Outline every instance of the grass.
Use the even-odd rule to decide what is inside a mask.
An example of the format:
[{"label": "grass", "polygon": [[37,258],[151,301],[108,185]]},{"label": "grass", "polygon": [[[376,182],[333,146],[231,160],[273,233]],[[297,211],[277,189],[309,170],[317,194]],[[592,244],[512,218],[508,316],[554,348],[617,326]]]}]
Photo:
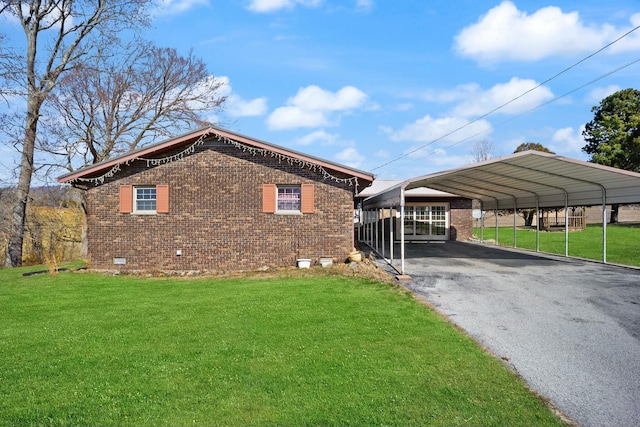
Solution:
[{"label": "grass", "polygon": [[[640,224],[611,224],[606,226],[607,238],[607,262],[615,263],[633,266],[640,266]],[[569,232],[569,255],[589,259],[602,260],[602,240],[603,232],[602,225],[588,225],[584,231]],[[565,231],[553,232],[547,232],[541,231],[539,235],[539,247],[541,252],[565,255]],[[535,229],[516,229],[516,242],[518,248],[536,250],[536,234]],[[500,245],[513,247],[513,227],[499,227],[498,232],[498,241]],[[483,236],[485,240],[495,239],[495,228],[485,227]],[[474,234],[480,237],[480,229],[474,229]]]},{"label": "grass", "polygon": [[42,426],[47,425],[323,425],[497,425],[563,425],[561,421],[500,362],[480,349],[474,342],[400,288],[365,278],[328,273],[318,276],[311,271],[299,277],[166,279],[100,275],[76,272],[22,276],[27,269],[0,269],[0,425]]}]

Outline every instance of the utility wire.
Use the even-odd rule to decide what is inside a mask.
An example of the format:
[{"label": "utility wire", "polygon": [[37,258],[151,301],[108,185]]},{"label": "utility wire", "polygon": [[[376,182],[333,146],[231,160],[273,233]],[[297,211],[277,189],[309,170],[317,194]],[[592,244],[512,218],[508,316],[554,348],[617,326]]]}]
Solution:
[{"label": "utility wire", "polygon": [[[505,124],[539,109],[549,104],[574,93],[623,69],[640,62],[640,58],[639,58],[606,73],[584,84],[550,100],[540,105],[530,109],[511,118],[503,121],[492,127],[490,129],[484,130],[468,137],[445,146],[444,148],[449,148],[471,139]],[[435,154],[434,150],[431,154]]]},{"label": "utility wire", "polygon": [[452,147],[488,131],[489,130],[494,130],[495,128],[542,108],[545,106],[570,95],[607,77],[633,65],[640,62],[640,58],[639,58],[628,63],[618,67],[587,82],[567,92],[526,111],[516,115],[509,119],[503,121],[487,130],[484,130],[464,139],[448,145],[444,147],[446,148]]},{"label": "utility wire", "polygon": [[[474,138],[498,127],[515,120],[560,99],[570,95],[594,83],[620,71],[630,66],[640,62],[640,58],[618,67],[587,82],[565,93],[537,106],[501,122],[496,125],[482,131],[478,132],[463,139],[445,146],[444,148],[449,148]],[[436,150],[426,155],[429,156],[435,154]],[[414,152],[421,148],[413,151]]]},{"label": "utility wire", "polygon": [[[633,28],[611,42],[577,62],[561,71],[530,89],[474,119],[459,127],[433,140],[379,166],[371,170],[377,170],[408,156],[451,135],[488,116],[503,108],[558,77],[567,72],[606,49],[618,42],[640,28],[640,25]],[[561,98],[557,97],[552,100],[544,103],[540,107]],[[618,71],[619,69],[605,75],[605,77]],[[636,62],[636,61],[627,65],[628,66]],[[599,78],[593,81],[601,80]],[[468,138],[459,142],[467,140]],[[586,84],[588,85],[594,82]],[[621,69],[627,66],[620,68]]]}]

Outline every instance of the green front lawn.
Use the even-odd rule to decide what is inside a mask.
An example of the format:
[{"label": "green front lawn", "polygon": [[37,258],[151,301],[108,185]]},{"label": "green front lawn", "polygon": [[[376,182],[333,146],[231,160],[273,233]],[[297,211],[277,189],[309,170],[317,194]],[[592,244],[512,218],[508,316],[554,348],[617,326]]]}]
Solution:
[{"label": "green front lawn", "polygon": [[[612,224],[606,226],[607,238],[607,262],[636,266],[640,266],[640,224]],[[602,260],[602,252],[603,230],[602,225],[588,225],[586,229],[569,233],[569,255],[589,259]],[[565,231],[557,231],[551,232],[539,231],[539,248],[541,252],[565,255]],[[518,248],[536,250],[536,234],[535,229],[516,229],[516,242]],[[513,227],[499,227],[498,232],[498,244],[513,247]],[[495,228],[485,227],[483,236],[485,240],[495,240]],[[475,228],[473,233],[480,238],[480,228]]]},{"label": "green front lawn", "polygon": [[66,425],[275,425],[279,426],[308,425],[471,425],[520,426],[563,425],[502,363],[481,350],[474,342],[400,288],[363,278],[305,272],[302,277],[166,279],[98,275],[90,273],[68,272],[21,277],[25,269],[0,269],[0,425],[25,426]]}]

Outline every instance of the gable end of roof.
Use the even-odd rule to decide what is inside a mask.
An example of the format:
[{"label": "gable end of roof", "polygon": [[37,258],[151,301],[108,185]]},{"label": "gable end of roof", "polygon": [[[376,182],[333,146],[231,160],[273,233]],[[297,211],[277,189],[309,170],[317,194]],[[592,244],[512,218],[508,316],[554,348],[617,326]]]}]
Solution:
[{"label": "gable end of roof", "polygon": [[[155,166],[177,160],[194,152],[196,148],[208,141],[214,140],[231,145],[243,150],[249,150],[256,154],[269,155],[280,160],[292,161],[303,167],[308,167],[319,171],[325,179],[332,179],[337,182],[346,182],[361,188],[369,186],[375,178],[373,174],[333,162],[282,147],[220,128],[210,126],[118,156],[100,163],[88,166],[56,178],[61,183],[70,183],[77,186],[98,185],[102,184],[105,180],[114,176],[120,171],[120,167],[134,161],[146,161],[148,166]],[[166,157],[159,157],[165,152],[185,146],[184,150],[176,154]],[[347,177],[337,177],[334,173]]]}]

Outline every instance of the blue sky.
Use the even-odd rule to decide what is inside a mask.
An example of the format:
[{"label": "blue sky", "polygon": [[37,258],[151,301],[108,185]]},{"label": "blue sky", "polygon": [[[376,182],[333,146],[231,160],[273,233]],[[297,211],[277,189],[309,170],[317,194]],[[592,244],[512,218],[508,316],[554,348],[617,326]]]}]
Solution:
[{"label": "blue sky", "polygon": [[[639,88],[640,62],[609,74],[640,58],[640,29],[534,90],[530,90],[640,25],[640,3],[636,0],[463,1],[437,0],[164,0],[146,37],[163,46],[174,47],[184,54],[191,50],[208,64],[211,73],[226,82],[224,93],[229,97],[224,112],[210,118],[229,130],[372,172],[384,179],[404,179],[472,163],[472,150],[476,141],[490,141],[494,157],[511,154],[521,142],[538,142],[561,155],[585,160],[581,128],[594,116],[590,109],[605,96],[628,87]],[[485,117],[490,111],[527,92],[521,97]]]}]

